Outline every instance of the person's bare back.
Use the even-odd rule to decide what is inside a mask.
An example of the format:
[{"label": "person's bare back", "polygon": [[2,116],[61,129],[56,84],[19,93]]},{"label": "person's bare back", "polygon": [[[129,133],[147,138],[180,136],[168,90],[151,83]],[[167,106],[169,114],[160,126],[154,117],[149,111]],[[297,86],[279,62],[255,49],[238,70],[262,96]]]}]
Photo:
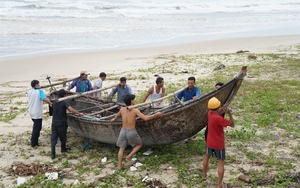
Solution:
[{"label": "person's bare back", "polygon": [[[125,148],[128,143],[134,147],[132,151],[126,156],[126,160],[131,161],[132,156],[142,147],[142,140],[140,136],[138,134],[135,129],[136,121],[136,117],[139,117],[145,121],[153,119],[157,117],[163,117],[163,114],[160,112],[150,115],[145,115],[141,113],[139,109],[135,108],[131,109],[128,109],[128,106],[131,106],[135,104],[135,95],[130,94],[132,95],[126,95],[124,100],[127,107],[122,107],[112,120],[110,120],[110,122],[114,122],[116,120],[120,117],[122,117],[122,127],[123,127],[120,132],[116,145],[120,147],[118,154],[118,169],[121,169],[122,167],[123,153],[124,155]],[[125,133],[131,132],[131,134],[127,134]],[[133,130],[133,135],[132,133]]]},{"label": "person's bare back", "polygon": [[127,129],[125,130],[130,130],[135,129],[136,121],[136,116],[137,118],[136,111],[138,109],[127,109],[127,107],[122,107],[120,110],[120,111],[122,118],[122,122],[123,122],[122,124],[123,128]]},{"label": "person's bare back", "polygon": [[157,112],[156,114],[149,116],[147,116],[140,112],[140,110],[136,108],[130,109],[129,109],[126,107],[122,107],[119,111],[118,113],[113,120],[113,121],[117,118],[121,116],[122,118],[122,125],[126,130],[130,130],[135,129],[136,121],[136,117],[140,117],[142,119],[146,121],[152,119],[156,117],[162,117],[162,113],[161,112]]}]

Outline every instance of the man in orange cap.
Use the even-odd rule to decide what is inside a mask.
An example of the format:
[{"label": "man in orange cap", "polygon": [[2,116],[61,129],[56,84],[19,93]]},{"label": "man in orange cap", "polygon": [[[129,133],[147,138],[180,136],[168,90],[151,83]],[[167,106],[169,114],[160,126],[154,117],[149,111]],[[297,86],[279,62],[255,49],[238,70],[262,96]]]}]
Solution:
[{"label": "man in orange cap", "polygon": [[[221,103],[215,96],[208,101],[208,108],[210,109],[208,113],[208,129],[209,129],[207,138],[206,149],[206,153],[203,160],[203,175],[205,179],[207,176],[208,163],[211,156],[215,155],[215,156],[218,160],[218,188],[222,188],[223,186],[224,167],[225,153],[224,129],[224,127],[231,126],[229,127],[233,127],[235,126],[233,117],[229,108],[223,109],[223,107],[221,107]],[[220,115],[224,111],[229,115],[230,119],[228,120],[223,117]]]}]

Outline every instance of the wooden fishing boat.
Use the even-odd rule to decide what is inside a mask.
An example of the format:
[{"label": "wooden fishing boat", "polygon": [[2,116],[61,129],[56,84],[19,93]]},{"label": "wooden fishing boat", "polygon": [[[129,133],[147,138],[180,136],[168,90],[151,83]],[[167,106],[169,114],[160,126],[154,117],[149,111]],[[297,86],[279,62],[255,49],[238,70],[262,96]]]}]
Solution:
[{"label": "wooden fishing boat", "polygon": [[[136,105],[131,107],[136,107],[140,109],[143,114],[152,114],[158,111],[162,112],[165,116],[148,121],[137,118],[136,127],[138,133],[141,137],[144,145],[162,145],[174,143],[190,137],[194,135],[207,126],[207,114],[208,110],[207,106],[208,100],[212,97],[217,97],[225,107],[230,104],[237,92],[247,71],[247,67],[243,67],[241,71],[231,80],[224,84],[220,89],[212,91],[202,96],[198,99],[192,100],[185,102],[181,102],[158,109],[151,108],[150,102]],[[67,98],[72,107],[86,114],[82,117],[68,113],[68,125],[73,131],[83,137],[89,138],[101,142],[111,144],[116,144],[119,133],[122,126],[122,122],[121,118],[112,123],[110,121],[123,105],[116,103],[105,103],[91,99],[80,94],[80,96],[76,96],[71,99]],[[179,91],[164,97],[175,97]],[[58,100],[65,100],[63,97]]]}]

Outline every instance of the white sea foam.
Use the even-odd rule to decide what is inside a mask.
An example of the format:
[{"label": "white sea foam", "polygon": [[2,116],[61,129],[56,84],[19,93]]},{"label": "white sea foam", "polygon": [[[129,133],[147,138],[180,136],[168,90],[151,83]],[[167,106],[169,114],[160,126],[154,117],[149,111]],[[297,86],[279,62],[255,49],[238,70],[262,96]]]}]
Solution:
[{"label": "white sea foam", "polygon": [[107,49],[113,46],[127,46],[169,40],[169,39],[196,36],[195,39],[200,40],[208,35],[218,38],[218,34],[243,32],[248,33],[264,30],[273,32],[272,34],[281,34],[277,31],[289,32],[286,34],[294,34],[299,30],[275,29],[277,28],[300,27],[300,4],[299,0],[205,0],[172,0],[150,1],[128,0],[40,0],[0,0],[0,56],[9,56],[15,54],[31,53],[39,51],[50,51],[60,49]]}]

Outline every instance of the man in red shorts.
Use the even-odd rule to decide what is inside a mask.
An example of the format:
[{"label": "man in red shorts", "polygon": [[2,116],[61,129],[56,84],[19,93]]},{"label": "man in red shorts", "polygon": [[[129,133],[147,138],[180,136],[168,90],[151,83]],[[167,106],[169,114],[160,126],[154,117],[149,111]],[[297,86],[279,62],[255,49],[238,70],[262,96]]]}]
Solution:
[{"label": "man in red shorts", "polygon": [[[208,108],[210,109],[208,113],[208,129],[209,129],[207,138],[206,153],[203,160],[203,175],[205,179],[207,176],[207,172],[209,160],[211,156],[215,155],[215,156],[218,160],[218,188],[222,188],[223,186],[224,167],[225,153],[224,129],[224,127],[231,126],[229,127],[234,127],[234,121],[233,117],[229,108],[223,109],[223,107],[221,107],[221,103],[217,98],[213,97],[208,102]],[[221,115],[224,111],[229,115],[230,119],[228,120],[222,117]]]}]

